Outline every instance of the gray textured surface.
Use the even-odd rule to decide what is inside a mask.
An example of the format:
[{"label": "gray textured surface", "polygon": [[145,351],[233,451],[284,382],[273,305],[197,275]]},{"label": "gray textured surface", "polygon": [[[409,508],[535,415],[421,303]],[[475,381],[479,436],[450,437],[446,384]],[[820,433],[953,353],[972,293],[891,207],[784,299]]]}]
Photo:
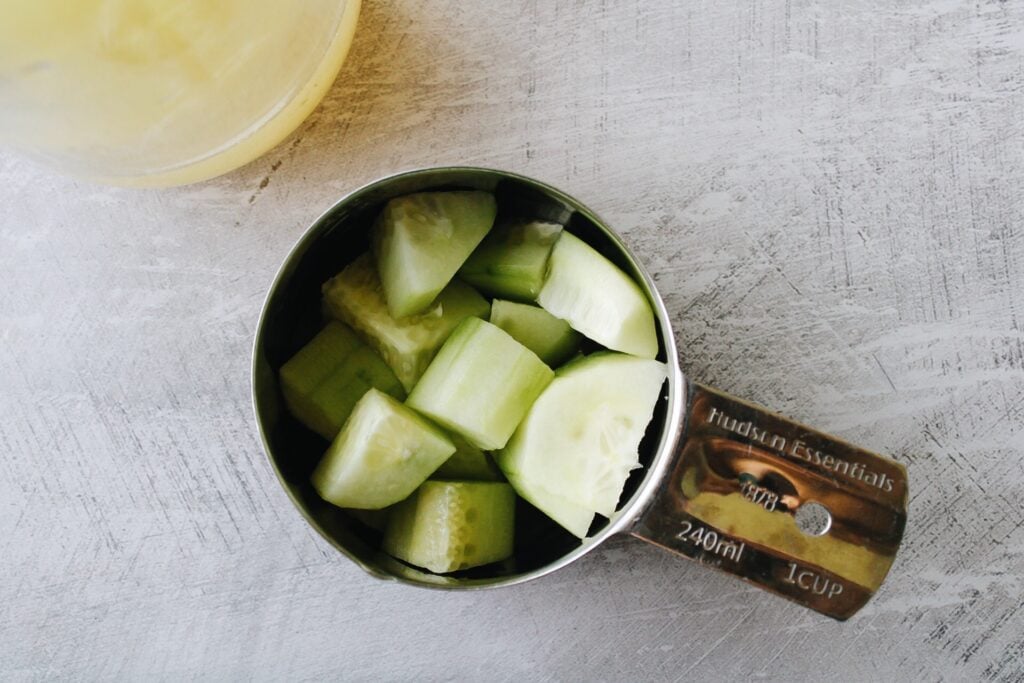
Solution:
[{"label": "gray textured surface", "polygon": [[[7,156],[0,159],[0,679],[76,679],[613,680],[732,679],[851,680],[1019,680],[1024,677],[1024,244],[1024,6],[988,0],[884,1],[534,2],[369,2],[350,60],[324,105],[282,146],[241,171],[199,186],[163,191],[125,191],[62,180]],[[386,172],[444,162],[507,167],[551,182],[582,198],[622,231],[661,283],[678,329],[688,374],[899,459],[911,472],[909,536],[886,585],[862,614],[841,625],[629,539],[619,539],[553,577],[515,589],[454,596],[377,584],[345,561],[303,524],[278,486],[254,437],[248,393],[249,348],[261,299],[281,258],[306,225],[339,195]]]}]

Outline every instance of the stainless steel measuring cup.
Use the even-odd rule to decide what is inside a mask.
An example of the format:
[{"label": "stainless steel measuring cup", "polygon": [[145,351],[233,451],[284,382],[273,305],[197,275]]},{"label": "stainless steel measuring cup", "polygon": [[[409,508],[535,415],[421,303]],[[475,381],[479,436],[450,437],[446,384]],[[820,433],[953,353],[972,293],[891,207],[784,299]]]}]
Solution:
[{"label": "stainless steel measuring cup", "polygon": [[[651,277],[611,228],[577,200],[544,183],[508,172],[468,167],[444,167],[402,173],[373,182],[340,200],[317,220],[293,248],[273,282],[256,333],[253,364],[253,396],[257,422],[267,454],[286,491],[310,524],[342,553],[375,577],[434,588],[469,589],[514,585],[549,574],[579,558],[614,534],[626,533],[737,576],[829,616],[845,620],[866,603],[883,582],[900,544],[906,520],[907,478],[904,466],[683,377],[668,313]],[[279,367],[321,328],[320,285],[369,247],[368,231],[385,201],[410,192],[447,189],[485,189],[497,195],[500,216],[540,219],[561,223],[633,276],[648,297],[657,322],[660,341],[659,359],[669,365],[669,378],[640,448],[642,466],[628,479],[616,513],[609,519],[598,517],[584,541],[574,538],[525,502],[519,501],[515,555],[506,562],[440,576],[411,567],[379,551],[379,533],[352,513],[320,500],[308,480],[327,443],[299,425],[284,409],[276,378]]]}]

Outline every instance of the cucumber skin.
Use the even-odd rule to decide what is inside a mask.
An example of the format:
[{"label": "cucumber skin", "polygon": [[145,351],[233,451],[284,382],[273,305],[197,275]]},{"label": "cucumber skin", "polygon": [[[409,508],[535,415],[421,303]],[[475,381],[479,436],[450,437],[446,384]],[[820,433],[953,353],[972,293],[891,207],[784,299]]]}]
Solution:
[{"label": "cucumber skin", "polygon": [[459,277],[489,296],[522,302],[532,302],[536,300],[544,281],[552,248],[562,229],[561,225],[536,221],[506,224],[494,228],[469,258],[459,271]]},{"label": "cucumber skin", "polygon": [[305,426],[328,440],[335,438],[356,403],[369,388],[376,388],[400,400],[404,400],[405,392],[389,367],[346,326],[336,321],[332,321],[280,368],[279,374],[281,389],[289,412]]},{"label": "cucumber skin", "polygon": [[440,294],[430,310],[418,316],[395,319],[388,312],[381,283],[369,254],[365,253],[348,265],[343,271],[323,285],[323,301],[325,313],[330,317],[345,322],[370,346],[378,353],[392,370],[407,393],[411,391],[443,343],[458,324],[468,317],[486,317],[489,313],[489,304],[480,294],[459,280],[453,280]]},{"label": "cucumber skin", "polygon": [[571,328],[567,322],[555,317],[541,307],[498,299],[492,301],[489,321],[504,330],[514,338],[533,352],[550,367],[555,367],[570,357],[579,349],[583,336]]},{"label": "cucumber skin", "polygon": [[515,493],[508,484],[495,482],[427,481],[406,499],[392,508],[382,543],[382,550],[401,560],[436,573],[446,573],[500,561],[512,556],[514,545]]},{"label": "cucumber skin", "polygon": [[[637,448],[651,419],[667,373],[666,364],[616,352],[600,352],[571,362],[559,369],[554,380],[535,402],[506,447],[495,455],[496,462],[521,495],[528,500],[549,495],[561,497],[576,505],[606,516],[613,514],[630,470],[638,464]],[[595,421],[621,417],[638,419],[624,438],[620,431],[617,450],[609,455],[613,460],[591,461],[598,466],[590,469],[581,448],[586,447],[594,432],[605,424]],[[646,419],[629,405],[615,406],[625,387],[634,393],[627,400],[641,401]],[[615,477],[616,488],[605,481],[605,477]],[[599,432],[603,443],[610,437],[607,432]],[[598,478],[580,482],[580,476]],[[541,505],[535,505],[547,514],[553,514]],[[559,402],[573,400],[567,407]],[[551,517],[567,527],[566,521]]]},{"label": "cucumber skin", "polygon": [[[311,475],[311,483],[322,499],[339,507],[369,510],[381,509],[405,499],[442,463],[455,452],[455,446],[441,430],[409,408],[380,391],[371,389],[360,399],[349,418]],[[389,442],[384,445],[377,443],[381,438]]]},{"label": "cucumber skin", "polygon": [[647,298],[637,283],[608,259],[574,235],[563,230],[552,250],[547,277],[536,301],[554,316],[565,320],[577,331],[611,350],[651,359],[655,358],[659,348],[654,313]]},{"label": "cucumber skin", "polygon": [[407,399],[407,404],[482,450],[496,450],[504,446],[529,408],[554,376],[553,371],[532,352],[498,327],[477,318],[467,318],[456,329],[442,347]]},{"label": "cucumber skin", "polygon": [[[421,313],[428,308],[491,229],[497,212],[496,201],[492,193],[477,191],[421,192],[396,198],[388,202],[373,230],[372,242],[375,259],[389,313],[396,319]],[[415,237],[407,232],[420,228],[427,232],[431,227],[405,224],[403,212],[417,212],[421,215],[430,208],[439,213],[438,222],[446,221],[452,234],[446,237],[441,244],[417,244]],[[417,203],[430,205],[421,208]]]}]

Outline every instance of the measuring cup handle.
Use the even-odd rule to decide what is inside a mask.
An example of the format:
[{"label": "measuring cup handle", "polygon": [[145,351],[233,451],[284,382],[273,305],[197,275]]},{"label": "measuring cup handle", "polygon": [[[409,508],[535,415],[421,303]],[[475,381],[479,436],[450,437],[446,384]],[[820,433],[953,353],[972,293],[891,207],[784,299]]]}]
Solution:
[{"label": "measuring cup handle", "polygon": [[841,621],[851,616],[869,600],[886,576],[902,538],[906,520],[907,476],[904,466],[713,389],[689,381],[684,435],[656,495],[631,531],[634,536],[735,575]]}]

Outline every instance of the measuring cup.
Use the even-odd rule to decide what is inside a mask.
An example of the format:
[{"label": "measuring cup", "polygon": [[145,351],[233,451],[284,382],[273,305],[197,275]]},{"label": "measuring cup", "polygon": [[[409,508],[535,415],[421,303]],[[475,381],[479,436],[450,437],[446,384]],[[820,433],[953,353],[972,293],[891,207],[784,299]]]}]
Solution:
[{"label": "measuring cup", "polygon": [[[628,534],[734,575],[836,619],[847,619],[866,603],[883,582],[900,544],[906,520],[907,478],[904,466],[683,377],[668,313],[652,279],[616,233],[583,204],[549,185],[513,173],[479,168],[447,167],[406,172],[376,181],[343,198],[318,219],[292,249],[272,284],[256,333],[253,364],[253,398],[257,422],[266,452],[283,486],[306,520],[343,554],[376,578],[441,589],[476,589],[513,585],[544,576],[578,559],[615,534]],[[559,222],[631,275],[646,294],[656,320],[660,342],[659,359],[668,365],[668,378],[640,449],[641,465],[626,482],[617,510],[609,520],[599,516],[582,542],[521,500],[517,509],[516,552],[509,561],[440,576],[407,565],[379,551],[379,534],[364,519],[319,499],[308,478],[328,445],[286,413],[277,382],[277,369],[321,328],[320,285],[369,247],[369,229],[385,201],[411,192],[475,188],[496,194],[500,219],[518,217]]]}]

